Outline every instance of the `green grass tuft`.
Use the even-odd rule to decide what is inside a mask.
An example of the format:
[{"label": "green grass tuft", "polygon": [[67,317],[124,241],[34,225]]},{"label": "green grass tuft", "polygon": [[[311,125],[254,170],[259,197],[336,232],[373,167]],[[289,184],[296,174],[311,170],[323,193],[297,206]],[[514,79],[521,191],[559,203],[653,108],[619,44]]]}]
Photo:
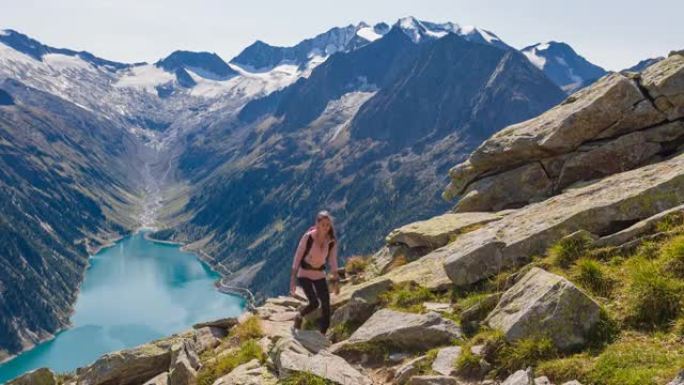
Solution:
[{"label": "green grass tuft", "polygon": [[215,356],[209,358],[201,368],[198,374],[197,381],[197,385],[212,385],[217,378],[229,373],[238,366],[257,358],[263,364],[267,358],[256,340],[252,339],[246,341],[235,351],[221,357]]},{"label": "green grass tuft", "polygon": [[259,338],[263,336],[263,333],[258,316],[252,315],[247,319],[243,322],[233,327],[229,332],[229,336],[237,338],[240,342],[244,342],[253,339]]},{"label": "green grass tuft", "polygon": [[605,269],[600,262],[587,258],[580,258],[576,263],[574,269],[574,280],[580,284],[592,293],[604,297],[609,297],[611,292],[612,282],[608,277],[605,271]]},{"label": "green grass tuft", "polygon": [[567,268],[587,251],[592,242],[590,238],[586,236],[579,236],[577,237],[561,239],[548,250],[548,254],[556,265],[562,268]]},{"label": "green grass tuft", "polygon": [[680,235],[670,240],[664,245],[660,251],[660,258],[662,259],[663,263],[662,269],[664,273],[680,279],[684,279],[684,235]]},{"label": "green grass tuft", "polygon": [[309,372],[295,372],[290,375],[284,379],[279,382],[280,385],[330,385],[335,384],[328,380],[315,375]]},{"label": "green grass tuft", "polygon": [[662,274],[656,261],[650,261],[636,256],[629,263],[629,280],[626,290],[627,319],[635,326],[657,327],[668,324],[678,316],[681,308],[682,292],[682,283]]},{"label": "green grass tuft", "polygon": [[380,296],[381,300],[385,306],[393,309],[417,313],[420,313],[424,311],[423,302],[435,300],[436,298],[435,294],[426,288],[409,282],[409,283],[399,285],[395,285],[392,289],[384,293]]}]

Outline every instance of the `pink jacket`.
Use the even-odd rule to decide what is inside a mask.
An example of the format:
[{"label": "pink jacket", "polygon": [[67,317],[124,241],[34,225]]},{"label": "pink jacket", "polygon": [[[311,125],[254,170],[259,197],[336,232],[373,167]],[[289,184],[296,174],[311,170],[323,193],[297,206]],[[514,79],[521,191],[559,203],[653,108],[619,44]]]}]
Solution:
[{"label": "pink jacket", "polygon": [[[300,240],[294,256],[294,260],[292,265],[292,269],[297,269],[297,277],[315,280],[322,279],[326,277],[325,271],[311,270],[305,269],[300,266],[302,257],[308,263],[313,266],[319,266],[323,265],[328,254],[329,243],[326,242],[322,249],[314,241],[307,256],[303,256],[306,246],[308,236],[311,235],[315,240],[316,230],[315,228],[303,234]],[[338,268],[337,259],[337,241],[330,251],[328,265],[329,271],[336,272]]]}]

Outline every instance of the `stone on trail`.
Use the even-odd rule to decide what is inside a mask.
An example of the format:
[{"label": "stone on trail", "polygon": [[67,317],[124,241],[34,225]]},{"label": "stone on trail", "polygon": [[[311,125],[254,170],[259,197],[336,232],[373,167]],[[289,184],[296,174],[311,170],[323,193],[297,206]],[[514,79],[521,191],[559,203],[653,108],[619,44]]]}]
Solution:
[{"label": "stone on trail", "polygon": [[508,377],[506,379],[501,385],[535,385],[534,380],[531,369],[528,368],[528,370],[519,370],[512,374]]},{"label": "stone on trail", "polygon": [[566,279],[538,268],[534,267],[517,282],[514,286],[504,293],[496,307],[487,317],[486,322],[491,328],[501,330],[510,343],[525,338],[548,337],[559,350],[568,350],[584,346],[588,342],[587,337],[591,330],[600,320],[600,306],[583,292]]},{"label": "stone on trail", "polygon": [[418,371],[418,366],[427,361],[428,357],[423,355],[415,358],[409,361],[402,365],[395,371],[394,378],[394,382],[399,385],[403,385],[409,380],[411,376],[415,375]]},{"label": "stone on trail", "polygon": [[313,353],[317,353],[331,345],[326,337],[317,330],[294,330],[293,334],[295,339],[300,343],[308,350]]},{"label": "stone on trail", "polygon": [[454,364],[456,360],[461,354],[461,346],[453,346],[451,347],[443,348],[439,350],[435,359],[432,364],[432,369],[433,371],[442,375],[451,376],[455,375],[455,371]]}]

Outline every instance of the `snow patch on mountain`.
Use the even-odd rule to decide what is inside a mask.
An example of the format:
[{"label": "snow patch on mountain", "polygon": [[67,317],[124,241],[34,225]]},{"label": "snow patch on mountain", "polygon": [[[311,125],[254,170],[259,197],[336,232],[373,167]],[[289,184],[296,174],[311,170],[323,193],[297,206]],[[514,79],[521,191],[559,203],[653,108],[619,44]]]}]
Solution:
[{"label": "snow patch on mountain", "polygon": [[382,38],[383,35],[379,33],[373,28],[369,26],[364,26],[366,27],[359,28],[356,32],[357,35],[362,38],[370,42],[374,41],[378,39]]},{"label": "snow patch on mountain", "polygon": [[123,73],[116,83],[112,84],[116,88],[133,88],[142,90],[152,94],[157,94],[157,90],[156,87],[166,84],[175,80],[175,76],[172,74],[152,64],[146,64],[133,67],[127,70],[123,71]]},{"label": "snow patch on mountain", "polygon": [[528,59],[532,64],[542,71],[546,63],[546,58],[538,53],[543,50],[538,47],[533,47],[528,50],[523,50],[522,52]]},{"label": "snow patch on mountain", "polygon": [[42,59],[43,63],[55,70],[60,72],[64,71],[73,70],[94,70],[94,67],[89,63],[76,56],[71,56],[62,54],[50,53],[44,55]]}]

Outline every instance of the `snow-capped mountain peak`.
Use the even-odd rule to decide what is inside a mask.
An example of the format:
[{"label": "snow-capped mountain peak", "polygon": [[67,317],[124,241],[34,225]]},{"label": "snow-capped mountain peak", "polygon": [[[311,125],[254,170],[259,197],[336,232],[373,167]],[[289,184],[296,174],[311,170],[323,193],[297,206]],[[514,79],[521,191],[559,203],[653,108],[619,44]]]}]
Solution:
[{"label": "snow-capped mountain peak", "polygon": [[420,43],[424,41],[438,39],[450,33],[458,35],[471,42],[494,45],[500,48],[511,48],[492,32],[472,26],[460,26],[459,24],[451,22],[438,23],[418,20],[414,17],[407,17],[401,18],[393,25],[397,28],[401,29],[415,43]]},{"label": "snow-capped mountain peak", "polygon": [[566,43],[554,41],[539,43],[523,48],[521,51],[529,60],[534,65],[541,70],[545,72],[547,76],[569,94],[587,85],[606,74],[604,69],[591,63],[576,52]]}]

